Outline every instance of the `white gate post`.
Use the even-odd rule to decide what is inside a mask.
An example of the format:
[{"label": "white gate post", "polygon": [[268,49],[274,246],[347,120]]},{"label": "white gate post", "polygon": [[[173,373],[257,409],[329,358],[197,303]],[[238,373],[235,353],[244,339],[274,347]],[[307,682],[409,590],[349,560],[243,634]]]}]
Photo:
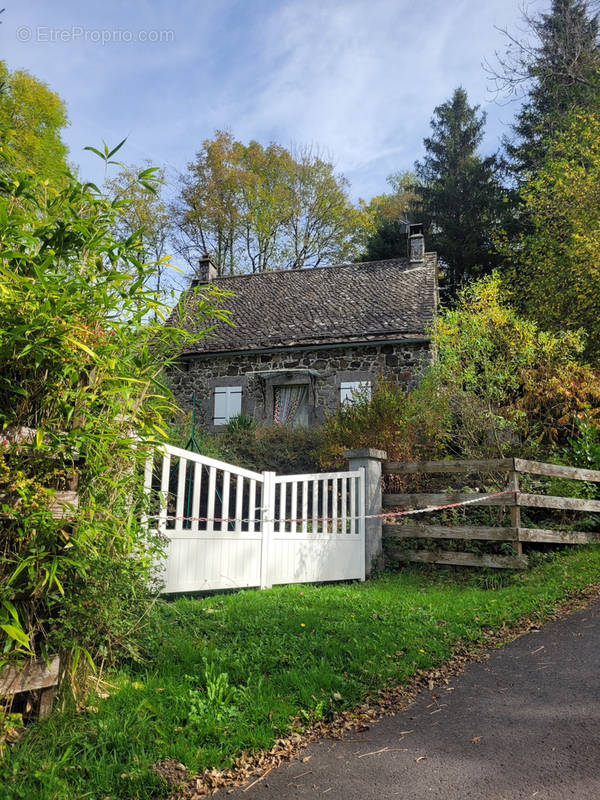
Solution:
[{"label": "white gate post", "polygon": [[350,470],[364,469],[364,505],[360,504],[364,509],[364,514],[367,518],[363,520],[365,527],[365,571],[367,576],[371,574],[374,568],[381,569],[383,564],[382,527],[382,518],[372,517],[382,513],[382,473],[381,462],[387,459],[387,454],[381,450],[370,448],[347,450],[343,454],[349,461]]},{"label": "white gate post", "polygon": [[275,472],[266,471],[262,473],[263,477],[263,490],[261,516],[261,552],[260,575],[260,589],[270,588],[273,584],[270,580],[270,557],[271,543],[274,531],[275,509]]}]

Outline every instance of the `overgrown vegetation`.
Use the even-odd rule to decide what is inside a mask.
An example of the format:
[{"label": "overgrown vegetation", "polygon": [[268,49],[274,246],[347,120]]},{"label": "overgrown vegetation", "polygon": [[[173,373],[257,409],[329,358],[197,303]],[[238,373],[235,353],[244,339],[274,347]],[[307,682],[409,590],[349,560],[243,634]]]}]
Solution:
[{"label": "overgrown vegetation", "polygon": [[[269,426],[259,425],[248,415],[240,415],[231,419],[223,431],[211,435],[197,430],[194,434],[195,444],[203,454],[260,472],[270,470],[283,474],[305,473],[319,471],[319,455],[322,444],[322,432],[320,427],[316,426],[308,428],[279,425]],[[191,413],[178,415],[169,429],[171,443],[181,447],[188,445],[192,429]]]},{"label": "overgrown vegetation", "polygon": [[545,329],[555,331],[585,329],[587,336],[585,357],[597,364],[600,354],[600,303],[597,290],[599,278],[600,232],[598,221],[600,202],[600,120],[596,113],[578,113],[563,121],[563,130],[545,142],[546,158],[539,164],[537,172],[520,190],[521,215],[526,227],[517,240],[504,243],[504,254],[507,262],[506,287],[520,311]]},{"label": "overgrown vegetation", "polygon": [[417,670],[428,669],[448,658],[459,641],[471,645],[488,632],[527,616],[538,624],[563,598],[598,579],[600,549],[585,548],[549,559],[540,557],[537,566],[528,573],[504,575],[446,570],[410,569],[366,583],[280,587],[261,592],[252,590],[200,599],[182,598],[172,603],[160,602],[153,611],[144,641],[147,660],[108,674],[82,713],[62,712],[37,727],[7,751],[0,765],[0,781],[7,799],[73,800],[88,796],[124,800],[166,797],[173,791],[151,770],[151,765],[171,758],[181,763],[193,774],[205,769],[229,767],[239,755],[270,747],[280,736],[349,708],[381,689],[406,682]]},{"label": "overgrown vegetation", "polygon": [[500,457],[511,455],[549,457],[573,440],[582,421],[595,428],[600,401],[600,377],[597,372],[579,362],[585,339],[582,331],[550,334],[516,313],[502,297],[500,279],[491,275],[461,290],[455,307],[442,311],[432,333],[436,360],[427,370],[418,385],[406,395],[398,385],[383,380],[375,387],[371,398],[364,397],[342,406],[327,420],[323,458],[339,459],[344,448],[372,446],[386,450],[392,460],[415,460],[448,456],[469,458]]},{"label": "overgrown vegetation", "polygon": [[[164,414],[172,412],[169,396],[159,380],[163,368],[189,333],[162,325],[162,305],[146,280],[154,265],[144,262],[138,237],[115,239],[111,232],[127,201],[112,201],[91,184],[82,184],[66,173],[58,188],[31,170],[21,171],[8,134],[0,156],[0,469],[0,665],[28,656],[58,652],[75,689],[76,664],[109,662],[118,654],[136,655],[138,624],[149,607],[151,570],[160,543],[143,536],[138,517],[142,498],[139,465],[152,439],[162,434]],[[67,489],[75,473],[80,473],[78,507],[66,505],[53,515],[50,506],[57,490]],[[216,313],[205,298],[200,311]],[[103,156],[109,163],[114,153],[105,148]]]}]

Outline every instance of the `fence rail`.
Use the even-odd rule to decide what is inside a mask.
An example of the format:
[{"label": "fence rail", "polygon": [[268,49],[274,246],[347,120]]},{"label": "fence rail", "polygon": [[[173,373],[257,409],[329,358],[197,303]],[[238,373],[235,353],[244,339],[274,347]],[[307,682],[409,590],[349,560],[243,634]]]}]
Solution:
[{"label": "fence rail", "polygon": [[406,550],[392,545],[387,552],[398,560],[477,566],[521,568],[527,567],[527,558],[523,554],[522,543],[582,544],[600,541],[600,533],[571,530],[566,531],[544,528],[524,527],[521,523],[521,508],[600,513],[600,500],[529,493],[520,491],[520,476],[525,474],[580,481],[600,483],[600,471],[517,458],[499,459],[408,462],[389,462],[383,465],[382,472],[388,475],[433,475],[506,473],[508,490],[501,496],[489,497],[481,491],[481,500],[477,500],[477,492],[452,491],[438,492],[390,493],[382,495],[382,507],[418,510],[451,506],[455,504],[477,501],[475,505],[508,509],[510,513],[509,525],[450,525],[415,523],[401,524],[390,522],[383,525],[383,538],[389,540],[404,540],[408,539],[507,542],[514,546],[515,556],[508,556],[428,550]]}]

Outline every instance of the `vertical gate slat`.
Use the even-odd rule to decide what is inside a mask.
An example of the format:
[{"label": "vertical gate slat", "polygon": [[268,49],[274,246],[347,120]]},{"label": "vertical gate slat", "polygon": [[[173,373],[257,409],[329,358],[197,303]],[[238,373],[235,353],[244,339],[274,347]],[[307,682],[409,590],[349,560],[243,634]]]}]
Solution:
[{"label": "vertical gate slat", "polygon": [[318,480],[315,478],[313,478],[312,505],[312,532],[315,533],[318,531]]},{"label": "vertical gate slat", "polygon": [[345,535],[347,532],[347,478],[341,478],[341,533]]},{"label": "vertical gate slat", "polygon": [[194,477],[192,503],[192,515],[191,528],[192,532],[198,532],[199,528],[200,505],[201,487],[203,465],[197,461],[194,465]]},{"label": "vertical gate slat", "polygon": [[306,534],[308,529],[308,481],[304,479],[302,486],[302,508],[301,515],[302,517],[301,530],[303,534]]},{"label": "vertical gate slat", "polygon": [[228,530],[229,507],[230,491],[230,481],[231,473],[225,470],[223,477],[222,509],[221,515],[222,519],[220,529],[222,532]]},{"label": "vertical gate slat", "polygon": [[290,529],[291,533],[295,534],[297,530],[298,504],[298,482],[294,481],[292,484],[291,505],[291,518]]},{"label": "vertical gate slat", "polygon": [[165,534],[167,527],[167,520],[170,470],[171,462],[171,458],[169,454],[165,454],[163,457],[161,477],[159,511],[158,529],[160,533]]},{"label": "vertical gate slat", "polygon": [[[151,496],[154,461],[154,453],[145,461],[144,474],[144,490],[146,506],[146,511],[150,512],[151,504]],[[148,525],[149,519],[148,515],[146,512],[142,515],[141,522],[143,526]]]},{"label": "vertical gate slat", "polygon": [[338,479],[334,478],[332,481],[332,490],[331,497],[332,515],[331,513],[332,521],[332,532],[336,534],[338,533]]},{"label": "vertical gate slat", "polygon": [[327,533],[329,529],[328,520],[329,515],[328,492],[328,483],[329,483],[327,479],[322,479],[322,507],[323,505],[322,514],[322,526],[321,528],[322,532]]},{"label": "vertical gate slat", "polygon": [[359,478],[353,477],[350,480],[350,534],[355,536],[356,532],[356,518],[357,514],[356,491],[356,485]]},{"label": "vertical gate slat", "polygon": [[214,532],[215,496],[216,497],[216,467],[209,467],[208,499],[207,508],[207,517],[206,530],[209,534]]},{"label": "vertical gate slat", "polygon": [[287,489],[287,483],[281,483],[280,486],[279,500],[280,504],[279,515],[280,520],[279,527],[279,533],[285,533],[286,529],[286,511]]},{"label": "vertical gate slat", "polygon": [[244,481],[243,476],[238,475],[237,479],[236,488],[235,524],[234,529],[237,532],[241,532],[242,528],[243,501]]},{"label": "vertical gate slat", "polygon": [[185,481],[187,464],[188,464],[187,460],[183,458],[179,458],[178,469],[178,474],[175,519],[173,528],[183,528],[184,503],[185,495]]},{"label": "vertical gate slat", "polygon": [[250,483],[249,499],[248,520],[248,533],[255,533],[256,507],[256,480],[251,478]]}]

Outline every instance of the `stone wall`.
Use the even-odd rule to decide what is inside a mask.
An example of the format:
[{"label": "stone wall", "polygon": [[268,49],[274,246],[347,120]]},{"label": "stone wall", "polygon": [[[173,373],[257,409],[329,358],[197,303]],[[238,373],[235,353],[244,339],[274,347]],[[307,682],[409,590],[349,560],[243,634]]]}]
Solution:
[{"label": "stone wall", "polygon": [[[339,404],[341,382],[353,381],[376,381],[382,376],[396,380],[408,390],[415,384],[423,368],[432,359],[428,344],[404,342],[399,344],[348,345],[329,349],[295,351],[286,349],[273,353],[190,357],[171,368],[169,377],[177,402],[183,410],[191,409],[193,392],[197,393],[198,420],[208,429],[213,428],[213,393],[216,386],[242,386],[242,412],[254,417],[260,423],[271,423],[273,411],[273,386],[285,383],[306,383],[309,388],[309,422],[313,424],[323,421],[326,411],[333,411]],[[277,372],[276,377],[267,373]]]}]

